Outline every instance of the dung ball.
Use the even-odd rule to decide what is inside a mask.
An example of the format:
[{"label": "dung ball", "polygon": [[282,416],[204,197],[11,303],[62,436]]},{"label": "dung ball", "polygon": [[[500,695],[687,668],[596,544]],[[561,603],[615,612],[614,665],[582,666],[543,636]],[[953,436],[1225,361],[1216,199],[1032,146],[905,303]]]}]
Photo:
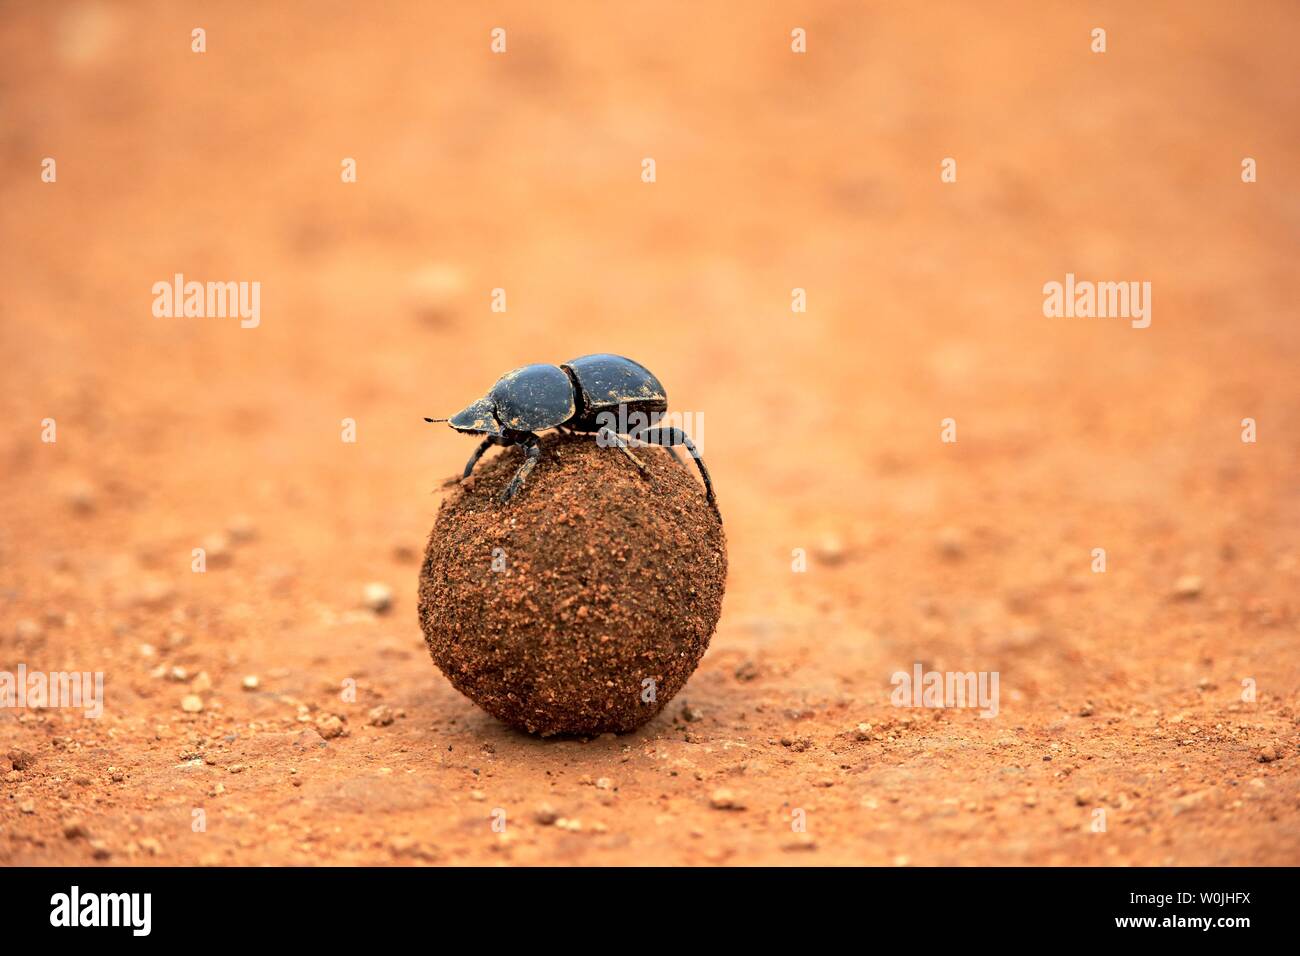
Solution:
[{"label": "dung ball", "polygon": [[453,489],[440,508],[419,573],[419,620],[434,662],[454,687],[489,713],[512,727],[539,735],[625,733],[654,717],[685,684],[706,650],[720,616],[727,566],[724,535],[688,455],[679,464],[664,448],[644,447],[633,450],[650,472],[647,478],[616,447],[601,448],[592,436],[544,435],[541,458],[516,496],[505,505],[498,498],[525,457],[519,447],[504,450]]}]

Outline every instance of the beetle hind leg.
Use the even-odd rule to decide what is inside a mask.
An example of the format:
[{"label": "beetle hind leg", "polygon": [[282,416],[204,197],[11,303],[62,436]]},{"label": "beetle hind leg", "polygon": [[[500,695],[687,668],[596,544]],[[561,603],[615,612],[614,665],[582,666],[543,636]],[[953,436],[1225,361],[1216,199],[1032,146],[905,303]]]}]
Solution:
[{"label": "beetle hind leg", "polygon": [[673,427],[646,427],[633,432],[628,437],[633,444],[644,444],[659,445],[670,449],[678,445],[684,446],[693,458],[704,482],[708,502],[721,522],[721,514],[717,504],[710,476],[705,463],[690,438],[681,429]]}]

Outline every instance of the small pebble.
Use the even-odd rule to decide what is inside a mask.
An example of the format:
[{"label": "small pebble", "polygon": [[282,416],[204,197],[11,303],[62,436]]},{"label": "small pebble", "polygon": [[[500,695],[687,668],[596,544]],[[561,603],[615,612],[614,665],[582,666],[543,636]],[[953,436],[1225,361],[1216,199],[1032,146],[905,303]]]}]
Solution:
[{"label": "small pebble", "polygon": [[183,697],[181,701],[181,707],[184,712],[191,713],[198,713],[204,711],[204,703],[201,697],[195,694],[190,694]]},{"label": "small pebble", "polygon": [[396,856],[404,856],[411,855],[418,845],[416,840],[408,836],[399,836],[390,838],[389,843],[389,849],[392,854]]},{"label": "small pebble", "polygon": [[814,547],[814,554],[821,562],[829,566],[839,565],[846,559],[847,552],[842,540],[834,534],[825,534]]},{"label": "small pebble", "polygon": [[751,660],[746,660],[739,665],[733,673],[735,679],[742,682],[748,682],[756,679],[759,675],[759,670],[757,664]]},{"label": "small pebble", "polygon": [[230,558],[230,541],[227,535],[221,531],[206,535],[200,542],[200,547],[204,550],[206,562],[214,566],[226,564]]},{"label": "small pebble", "polygon": [[1198,597],[1202,591],[1202,581],[1200,577],[1195,575],[1184,575],[1175,582],[1173,594],[1178,599],[1190,599]]},{"label": "small pebble", "polygon": [[338,738],[346,735],[347,731],[343,719],[333,714],[320,717],[316,722],[316,729],[320,736],[326,740]]},{"label": "small pebble", "polygon": [[452,315],[463,293],[466,281],[463,272],[454,264],[442,262],[431,262],[409,274],[407,296],[412,311],[423,321],[433,324],[442,324]]},{"label": "small pebble", "polygon": [[791,840],[782,845],[782,850],[787,852],[800,851],[812,851],[817,849],[817,845],[815,840],[809,833],[799,833]]},{"label": "small pebble", "polygon": [[944,557],[954,559],[962,557],[965,553],[965,536],[959,529],[952,527],[945,527],[939,531],[936,541],[938,549]]},{"label": "small pebble", "polygon": [[231,540],[242,543],[252,540],[256,535],[256,528],[251,518],[246,515],[237,515],[228,521],[227,532]]},{"label": "small pebble", "polygon": [[77,482],[67,490],[67,501],[72,510],[81,514],[88,514],[94,511],[96,506],[96,495],[95,490],[88,482]]},{"label": "small pebble", "polygon": [[384,614],[391,608],[393,600],[393,593],[391,588],[380,582],[370,582],[363,587],[363,605],[377,614]]},{"label": "small pebble", "polygon": [[14,770],[23,771],[30,767],[34,759],[32,755],[28,752],[17,748],[13,748],[8,751],[6,755],[10,761]]},{"label": "small pebble", "polygon": [[710,798],[710,804],[714,809],[727,810],[737,810],[744,809],[744,805],[730,789],[724,788],[715,789]]},{"label": "small pebble", "polygon": [[63,836],[70,840],[87,837],[89,833],[80,818],[74,817],[70,817],[64,820],[62,827]]}]

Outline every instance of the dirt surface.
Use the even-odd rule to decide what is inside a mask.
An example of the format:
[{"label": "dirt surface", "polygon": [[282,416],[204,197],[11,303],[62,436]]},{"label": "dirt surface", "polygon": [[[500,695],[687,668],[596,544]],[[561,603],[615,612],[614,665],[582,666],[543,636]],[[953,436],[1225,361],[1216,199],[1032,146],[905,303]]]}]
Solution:
[{"label": "dirt surface", "polygon": [[[1295,319],[1300,18],[1293,3],[995,4],[498,4],[494,6],[148,3],[6,4],[0,10],[0,452],[0,645],[7,670],[103,672],[103,716],[62,708],[0,710],[0,862],[7,864],[706,864],[1299,864],[1300,336]],[[725,513],[731,567],[723,616],[708,654],[672,707],[632,735],[544,741],[511,731],[461,697],[430,664],[415,615],[420,552],[444,491],[472,446],[419,420],[464,408],[508,368],[600,351],[628,354],[656,372],[676,409],[705,415],[704,451]],[[1042,288],[1065,277],[1152,282],[1152,321],[1044,317]],[[918,663],[928,670],[1000,674],[999,713],[892,706],[891,676]],[[155,282],[260,281],[260,322],[153,315]],[[490,52],[495,26],[508,28],[508,52]],[[806,28],[808,53],[791,53],[792,28]],[[1107,53],[1088,49],[1096,26],[1108,29]],[[1258,161],[1258,182],[1241,181],[1243,157]],[[206,53],[190,52],[194,27],[207,29]],[[957,182],[941,182],[943,158],[957,159]]]},{"label": "dirt surface", "polygon": [[428,544],[420,577],[419,620],[435,663],[455,686],[490,713],[514,727],[546,736],[631,732],[656,716],[684,686],[707,649],[721,612],[727,569],[724,533],[691,464],[655,447],[634,449],[639,468],[615,447],[600,447],[593,434],[562,436],[550,431],[542,438],[539,457],[525,483],[506,505],[499,499],[526,458],[518,447],[483,464],[444,501]]}]

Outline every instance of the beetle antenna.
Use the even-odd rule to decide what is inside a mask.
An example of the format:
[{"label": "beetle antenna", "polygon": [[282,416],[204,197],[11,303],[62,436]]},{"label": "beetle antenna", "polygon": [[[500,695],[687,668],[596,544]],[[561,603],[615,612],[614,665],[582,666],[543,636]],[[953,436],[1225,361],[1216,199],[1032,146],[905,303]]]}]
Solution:
[{"label": "beetle antenna", "polygon": [[442,418],[431,418],[425,417],[424,420],[429,423],[447,422],[450,419]]}]

